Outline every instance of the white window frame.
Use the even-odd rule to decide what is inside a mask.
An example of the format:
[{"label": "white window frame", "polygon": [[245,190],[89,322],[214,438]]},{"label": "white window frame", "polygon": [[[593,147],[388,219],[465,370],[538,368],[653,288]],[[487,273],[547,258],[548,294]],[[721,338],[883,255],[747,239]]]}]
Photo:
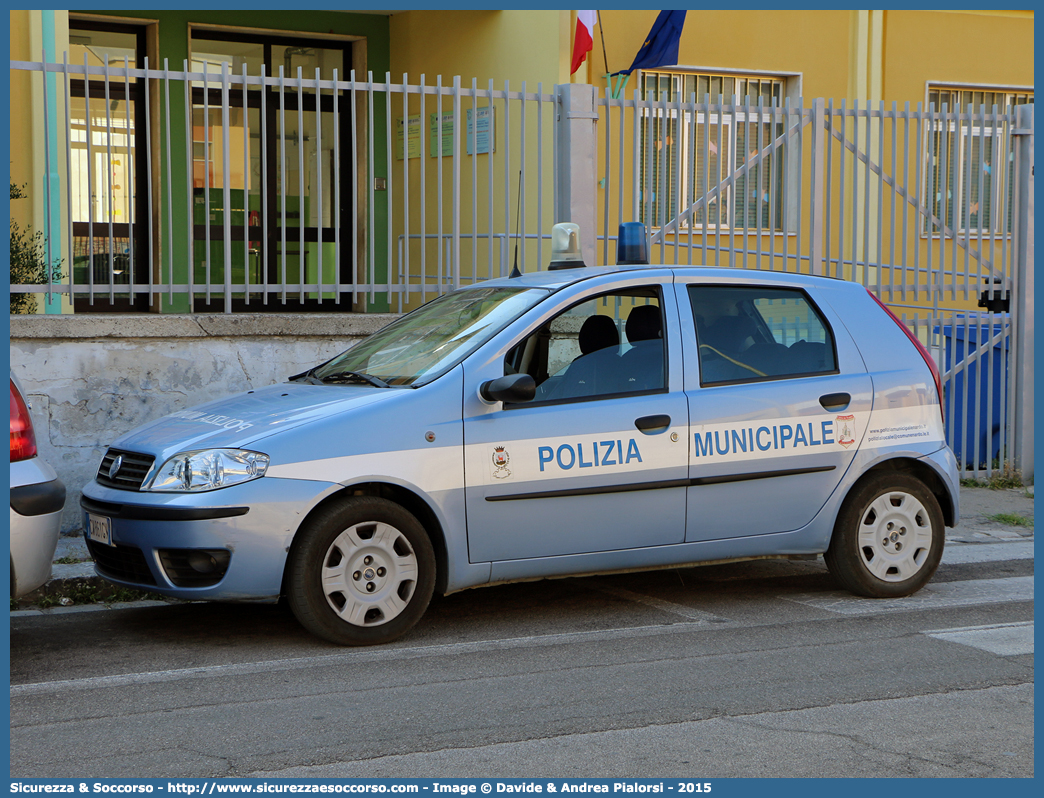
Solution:
[{"label": "white window frame", "polygon": [[[966,226],[965,222],[971,215],[964,207],[969,165],[964,161],[971,141],[989,142],[993,166],[1008,164],[1014,154],[1006,146],[1004,126],[985,127],[953,119],[942,119],[926,126],[922,146],[921,174],[924,191],[922,203],[935,215],[935,198],[931,196],[932,182],[933,137],[940,133],[954,135],[956,143],[954,150],[958,155],[958,165],[952,189],[948,189],[947,203],[957,203],[956,223],[950,228],[953,234],[948,234],[943,228],[948,226],[943,214],[936,214],[943,224],[939,230],[929,217],[925,216],[919,232],[922,238],[958,237],[967,239],[975,237],[1004,238],[1011,236],[1001,212],[1007,208],[1010,177],[1008,169],[994,169],[990,183],[991,206],[989,225]],[[1006,107],[1013,107],[1014,95],[1033,95],[1033,86],[971,85],[929,81],[925,85],[925,110],[929,108],[929,98],[933,91],[947,91],[956,93],[980,91],[1007,95],[1004,107],[998,106],[998,112],[1003,114]],[[967,114],[967,104],[961,103],[957,110],[947,108],[947,113]],[[945,186],[952,180],[948,173],[939,184]],[[953,173],[952,160],[947,165],[947,172]],[[973,116],[982,112],[980,108],[973,108]],[[941,108],[936,108],[934,113],[941,114]],[[985,111],[992,114],[992,106]]]},{"label": "white window frame", "polygon": [[[693,123],[711,128],[720,124],[726,128],[728,134],[721,137],[726,163],[731,164],[735,156],[737,126],[741,124],[771,124],[775,121],[770,114],[740,112],[728,115],[710,114],[708,122],[706,113],[684,109],[685,105],[691,105],[688,100],[681,99],[668,102],[666,118],[662,105],[655,102],[641,109],[642,135],[647,135],[646,119],[676,119],[682,114],[680,159],[672,188],[675,211],[682,209],[688,193],[692,160],[701,157],[700,148],[692,142]],[[677,83],[686,77],[720,76],[738,79],[779,81],[782,86],[782,97],[784,101],[793,94],[794,85],[800,94],[800,73],[769,73],[694,67],[676,67],[663,70],[638,71],[638,81],[641,86],[647,76],[658,75],[672,79],[672,94],[679,95]],[[725,202],[725,222],[707,222],[693,223],[691,215],[677,225],[677,232],[708,233],[728,232],[745,229],[735,224],[734,183],[722,191],[714,201],[718,208]],[[641,159],[638,169],[639,181],[638,191],[640,219],[652,230],[660,230],[662,225],[652,224],[646,219],[646,202],[642,196],[643,178],[648,160],[648,151],[639,144],[635,155]],[[746,227],[747,234],[785,235],[794,232],[783,227],[782,220],[777,227],[770,218],[770,225]],[[769,207],[779,210],[779,203],[789,203],[789,198],[784,195],[785,177],[780,177],[775,200]],[[655,197],[649,207],[655,220],[660,199]],[[654,172],[660,170],[655,155],[652,163]],[[709,203],[704,209],[704,218],[708,219]],[[672,172],[673,162],[667,166],[668,175]],[[788,159],[784,159],[783,170],[788,169]],[[763,139],[760,143],[762,149],[769,143]],[[722,97],[723,104],[732,101]],[[719,152],[719,172],[722,163]],[[708,179],[708,189],[714,188]]]}]

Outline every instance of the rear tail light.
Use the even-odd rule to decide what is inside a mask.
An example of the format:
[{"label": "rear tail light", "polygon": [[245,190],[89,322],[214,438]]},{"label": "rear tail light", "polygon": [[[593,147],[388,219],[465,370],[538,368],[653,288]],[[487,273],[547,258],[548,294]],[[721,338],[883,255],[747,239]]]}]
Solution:
[{"label": "rear tail light", "polygon": [[37,452],[36,441],[32,422],[28,407],[12,381],[10,385],[10,462],[16,462],[36,456]]},{"label": "rear tail light", "polygon": [[943,392],[940,372],[934,359],[924,345],[918,340],[907,326],[867,287],[868,294],[900,328],[914,345],[922,356],[932,373],[937,393],[941,417],[945,424],[945,419],[943,403]]}]

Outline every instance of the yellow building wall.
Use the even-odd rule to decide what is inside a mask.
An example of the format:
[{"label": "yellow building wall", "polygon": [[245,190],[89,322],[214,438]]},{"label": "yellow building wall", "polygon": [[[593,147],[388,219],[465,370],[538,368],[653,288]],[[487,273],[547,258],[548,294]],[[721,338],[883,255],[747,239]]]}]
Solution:
[{"label": "yellow building wall", "polygon": [[883,69],[885,100],[925,102],[925,81],[1010,86],[1033,86],[1034,70],[1033,12],[975,12],[887,11],[885,15],[885,53]]},{"label": "yellow building wall", "polygon": [[[22,71],[12,71],[10,75],[9,117],[10,147],[9,157],[11,182],[20,187],[25,186],[22,192],[26,194],[34,181],[32,151],[32,114],[25,112],[31,107],[32,93],[30,74]],[[31,60],[30,11],[9,11],[10,27],[10,59],[15,60]],[[11,202],[11,216],[22,227],[33,222],[32,200],[25,199]]]},{"label": "yellow building wall", "polygon": [[[853,11],[720,11],[691,10],[687,13],[679,48],[679,65],[709,70],[754,70],[772,73],[802,73],[804,97],[843,97],[847,92],[848,48]],[[609,70],[613,72],[628,68],[650,30],[659,12],[655,10],[636,11],[601,11],[601,19]],[[581,70],[588,69],[589,82],[604,87],[605,62],[603,58],[601,36],[596,28],[594,50]],[[627,87],[627,97],[634,90],[633,78]]]},{"label": "yellow building wall", "polygon": [[[800,76],[800,92],[807,108],[815,98],[833,99],[835,106],[884,102],[887,111],[895,101],[900,112],[908,100],[913,110],[926,99],[926,82],[940,82],[1032,87],[1033,79],[1033,12],[833,11],[688,11],[679,47],[678,69],[730,72],[755,71],[773,75]],[[872,175],[869,196],[865,195],[866,166],[859,163],[859,195],[852,197],[853,156],[847,156],[846,173],[845,252],[839,252],[837,205],[840,194],[839,143],[835,140],[835,165],[832,177],[833,233],[828,256],[861,263],[891,262],[891,211],[894,192]],[[651,27],[658,11],[601,11],[604,48],[610,72],[628,67]],[[753,254],[736,256],[734,264],[784,268],[783,252],[797,253],[798,236],[764,232],[761,238],[723,235],[721,245],[762,251],[759,260]],[[947,266],[952,266],[953,241],[947,240],[944,247],[921,232],[909,209],[906,262],[925,268],[931,247],[936,268],[944,250]],[[620,212],[614,183],[620,184],[618,157],[618,110],[611,114],[613,140],[609,160],[609,191],[599,189],[599,233],[604,223],[605,203],[609,203],[607,234],[614,234]],[[890,122],[885,122],[884,146],[879,155],[879,127],[876,118],[868,131],[864,120],[859,126],[860,150],[869,142],[873,160],[891,172]],[[654,262],[703,263],[703,252],[687,253],[688,233],[676,239],[683,247],[675,252],[675,238],[668,235],[665,248],[655,244],[649,258]],[[601,35],[596,29],[594,54],[581,70],[595,86],[606,87]],[[808,161],[811,155],[807,135],[801,197],[803,253],[808,254],[807,211],[811,199]],[[848,265],[847,276],[887,284],[891,275],[886,270]],[[630,180],[632,136],[629,114],[624,135],[624,184]],[[896,196],[896,262],[900,262],[904,199]],[[947,303],[961,309],[975,308],[974,287],[966,299],[961,291]],[[708,264],[730,263],[709,250],[719,244],[712,234],[708,239]],[[628,195],[623,200],[623,221],[638,219]],[[902,184],[902,131],[900,126],[897,177]],[[906,304],[925,305],[923,289],[915,301],[911,293],[903,300]],[[606,180],[605,158],[599,153],[599,180]],[[602,130],[607,121],[604,111],[599,126],[599,147],[603,147]],[[623,95],[630,100],[636,87],[632,79]],[[911,168],[905,183],[913,189],[916,171]],[[877,219],[878,197],[883,200],[882,222]],[[959,248],[957,262],[963,272],[964,250]],[[852,204],[858,205],[857,222],[852,226]],[[911,137],[911,159],[919,144]],[[796,261],[790,257],[785,268],[794,269]],[[868,217],[862,214],[864,203],[872,210]],[[798,99],[792,83],[787,94]],[[599,260],[603,259],[603,244],[598,245]],[[698,246],[703,238],[697,234],[692,237]],[[776,258],[766,256],[772,246]],[[846,135],[853,136],[851,120]]]},{"label": "yellow building wall", "polygon": [[514,89],[525,79],[531,86],[543,80],[546,89],[569,79],[569,50],[571,45],[570,12],[553,10],[453,11],[415,10],[395,14],[390,18],[391,70],[393,80],[399,81],[405,71],[413,83],[424,72],[432,83],[435,76],[441,74],[446,82],[459,74],[464,85],[469,86],[473,77],[483,86],[491,77],[499,90],[508,79]]},{"label": "yellow building wall", "polygon": [[[1028,87],[1033,90],[1033,11],[885,11],[880,59],[882,94],[887,109],[896,100],[901,111],[908,100],[913,110],[921,103],[927,111],[927,85],[941,83],[1007,88]],[[908,248],[907,264],[917,262],[923,270],[933,258],[936,268],[943,256],[946,268],[968,269],[973,276],[977,270],[976,258],[954,244],[952,237],[942,241],[938,234],[929,236],[921,229],[914,230],[913,214],[911,209],[909,234],[915,243]],[[942,301],[944,306],[959,310],[977,310],[977,281],[973,278],[970,292],[948,290]],[[997,264],[1011,247],[1002,236],[990,242],[987,236],[982,245],[984,259]],[[885,218],[882,224],[882,260],[887,262],[890,232],[888,210],[892,192],[885,188]],[[907,296],[903,303],[917,307],[931,305],[924,290]],[[883,161],[890,166],[892,154],[886,139]],[[973,233],[970,250],[979,250],[979,241]],[[901,240],[901,222],[897,217],[895,238]],[[896,206],[900,214],[904,202],[897,197]],[[872,242],[871,258],[877,258],[876,245]],[[898,162],[902,162],[902,150],[898,148]],[[872,221],[872,233],[876,235],[876,227]],[[908,185],[913,188],[912,174]]]},{"label": "yellow building wall", "polygon": [[[25,197],[10,202],[10,216],[24,230],[31,227],[33,232],[44,232],[48,229],[45,202],[45,177],[46,173],[43,75],[38,72],[12,70],[9,75],[10,95],[9,131],[10,139],[9,165],[11,182],[18,186]],[[52,13],[53,35],[57,41],[68,40],[68,12],[59,10],[52,12],[13,10],[9,12],[9,43],[11,60],[40,61],[43,57],[43,13]],[[68,204],[59,187],[65,186],[66,170],[62,141],[59,137],[57,151],[52,147],[50,154],[53,196],[52,220],[63,232],[68,227]],[[62,80],[53,80],[50,91],[52,126],[65,127],[64,106],[64,86]],[[50,254],[53,259],[62,261],[63,280],[67,274],[70,260],[68,236],[58,232],[50,236]],[[67,295],[54,294],[51,310],[68,309],[69,303]],[[44,309],[44,294],[37,294],[38,311]],[[40,251],[48,252],[45,243]]]},{"label": "yellow building wall", "polygon": [[[795,77],[788,91],[797,99],[798,86],[807,106],[814,98],[885,101],[886,105],[924,102],[926,82],[1033,86],[1033,13],[1017,11],[792,11],[690,10],[678,49],[680,67],[716,71],[754,71]],[[389,20],[391,82],[418,83],[422,72],[431,86],[439,74],[447,87],[458,74],[465,94],[461,112],[472,106],[468,92],[475,77],[483,90],[492,78],[496,92],[508,81],[512,91],[535,92],[540,82],[546,94],[558,83],[587,81],[604,91],[606,64],[613,72],[629,66],[656,18],[657,10],[604,10],[594,36],[594,49],[576,75],[568,75],[576,13],[565,10],[442,11],[418,10],[395,13]],[[498,100],[492,191],[485,171],[490,155],[461,156],[460,183],[462,277],[488,275],[487,239],[480,240],[474,257],[471,239],[473,209],[478,233],[490,233],[489,206],[496,206],[491,232],[514,234],[521,147],[518,102],[511,103],[512,135],[505,148],[503,102]],[[403,189],[409,176],[409,232],[437,232],[438,166],[428,155],[427,119],[421,123],[425,157],[375,166],[375,174],[386,174],[392,187],[393,248],[390,254],[392,271],[398,268],[397,238],[407,227]],[[536,133],[537,103],[527,104],[524,231],[548,233],[553,222],[552,107],[543,107],[543,134]],[[12,72],[10,97],[11,173],[13,182],[32,184],[43,168],[34,147],[33,107],[40,100],[29,73]],[[618,121],[614,112],[609,175],[605,171],[605,116],[599,126],[598,180],[608,180],[609,188],[599,189],[599,234],[604,223],[606,197],[610,197],[608,234],[615,234],[619,211],[615,199],[618,170]],[[11,59],[39,59],[39,28],[30,11],[10,11]],[[870,251],[862,252],[863,229],[857,229],[858,257],[875,259],[878,233],[888,242],[887,220],[882,231],[871,218]],[[523,269],[545,268],[549,250],[527,242]],[[447,205],[453,200],[453,157],[442,158],[442,201]],[[401,93],[392,95],[391,119],[419,112],[419,97],[410,95],[404,111]],[[39,225],[30,200],[12,204],[12,214],[20,223]],[[537,214],[537,138],[543,145],[543,206]],[[794,235],[773,234],[775,252],[796,247]],[[424,247],[428,274],[433,274],[438,255],[435,241]],[[624,140],[624,179],[633,174],[628,127]],[[424,162],[426,218],[420,218],[419,185]],[[427,95],[425,115],[437,110],[433,96]],[[416,276],[419,249],[411,252],[411,272]],[[471,170],[477,161],[480,173],[474,191]],[[627,198],[622,219],[635,219]],[[672,245],[662,255],[667,262],[674,262]],[[802,203],[807,208],[809,182],[805,180]],[[441,232],[452,232],[447,213]],[[921,264],[929,242],[922,236]],[[444,97],[442,108],[449,112],[453,101]],[[633,97],[634,80],[627,85],[626,97]],[[598,260],[602,263],[604,246],[597,244]],[[505,169],[504,154],[509,148],[511,163]],[[769,247],[766,234],[759,245],[763,251]],[[662,252],[657,248],[649,255],[658,260]],[[876,208],[876,186],[870,200]],[[683,249],[679,261],[689,262]]]},{"label": "yellow building wall", "polygon": [[[678,69],[728,73],[755,72],[788,77],[787,93],[794,105],[803,96],[807,105],[816,97],[846,97],[858,82],[856,76],[865,63],[853,54],[852,44],[867,23],[856,11],[759,11],[701,10],[688,12],[679,45]],[[605,65],[613,72],[629,67],[659,13],[655,10],[601,11],[601,33],[596,29],[594,52],[583,67],[591,83],[606,90]],[[618,220],[630,221],[639,219],[629,190],[623,198],[623,211],[619,206],[619,185],[628,185],[632,173],[633,129],[628,111],[623,137],[623,181],[619,163],[619,111],[612,111],[608,121],[612,128],[608,176],[605,170],[604,153],[600,152],[598,212],[599,234],[605,225],[607,201],[609,220],[605,235],[615,235]],[[715,235],[707,235],[707,264],[755,266],[754,254],[732,258],[719,248],[735,247],[761,253],[760,265],[766,268],[793,268],[796,261],[783,255],[797,252],[797,236],[763,231],[761,237],[723,233],[720,243]],[[701,235],[684,232],[679,236],[667,236],[664,245],[654,245],[649,254],[650,262],[703,264],[703,251],[688,253],[690,239],[699,247],[705,241]],[[599,262],[615,260],[615,244],[597,246]],[[633,74],[621,96],[630,101],[638,85]],[[604,148],[605,111],[599,123],[599,148]],[[809,191],[805,180],[802,201],[808,205]]]},{"label": "yellow building wall", "polygon": [[[470,91],[475,78],[478,90],[487,90],[492,79],[494,92],[518,92],[550,94],[556,84],[569,82],[569,55],[572,34],[571,11],[407,11],[390,17],[391,82],[418,85],[423,73],[426,86],[433,86],[441,74],[443,87],[452,87],[454,76],[460,76],[463,93],[461,102],[460,185],[460,282],[499,274],[504,232],[514,236],[519,208],[518,187],[522,165],[521,105],[514,99],[506,112],[503,100],[494,100],[495,153],[468,156],[463,138],[465,113],[473,107]],[[426,94],[421,131],[423,158],[410,159],[407,172],[403,160],[392,157],[390,174],[393,229],[392,269],[400,269],[399,236],[407,231],[404,195],[409,186],[409,235],[438,233],[439,163],[429,155],[429,117],[439,109],[434,95]],[[553,221],[553,112],[549,103],[542,103],[542,126],[538,129],[538,102],[526,103],[523,233],[549,235]],[[546,267],[550,244],[544,243],[542,257],[531,238],[521,246],[520,267],[527,272]],[[442,157],[442,197],[444,208],[453,207],[454,157]],[[392,95],[391,122],[420,112],[420,97],[411,94],[404,110],[402,93]],[[424,270],[432,281],[439,270],[440,241],[428,238],[423,245]],[[415,240],[409,247],[408,264],[404,253],[403,266],[412,276],[410,283],[419,284],[422,244]],[[453,111],[453,98],[445,95],[440,102],[444,115]],[[451,215],[444,213],[441,230],[447,235],[452,233]],[[536,187],[540,173],[543,177],[542,202],[538,208]],[[420,305],[421,295],[416,293],[403,307],[407,309]],[[495,236],[490,257],[489,237],[473,239],[471,233],[487,236],[491,229]],[[444,240],[442,247],[442,274],[449,274]],[[421,214],[421,172],[424,168],[424,218]],[[507,261],[511,260],[515,239],[507,243]],[[474,107],[485,108],[490,101],[479,98]],[[537,140],[542,144],[542,161],[538,165]],[[503,140],[510,115],[509,141]],[[493,165],[492,190],[489,179],[490,161]],[[375,131],[375,136],[387,136],[387,131]],[[384,76],[374,75],[374,80],[383,82]],[[490,225],[490,207],[495,209]]]}]

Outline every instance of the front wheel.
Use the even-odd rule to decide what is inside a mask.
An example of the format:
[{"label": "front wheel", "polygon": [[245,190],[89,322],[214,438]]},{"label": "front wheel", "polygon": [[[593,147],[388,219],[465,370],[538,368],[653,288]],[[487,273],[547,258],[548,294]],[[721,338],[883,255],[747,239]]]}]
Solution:
[{"label": "front wheel", "polygon": [[301,530],[289,557],[288,601],[296,618],[309,632],[340,645],[367,645],[384,643],[396,639],[415,625],[429,605],[435,582],[435,555],[429,539],[420,522],[401,506],[380,497],[356,496],[335,501],[318,512]]},{"label": "front wheel", "polygon": [[846,589],[858,595],[877,598],[890,598],[906,596],[916,592],[928,582],[938,567],[944,546],[944,522],[939,502],[921,481],[907,474],[883,471],[866,480],[847,497],[838,516],[830,545],[824,557],[829,570]]}]

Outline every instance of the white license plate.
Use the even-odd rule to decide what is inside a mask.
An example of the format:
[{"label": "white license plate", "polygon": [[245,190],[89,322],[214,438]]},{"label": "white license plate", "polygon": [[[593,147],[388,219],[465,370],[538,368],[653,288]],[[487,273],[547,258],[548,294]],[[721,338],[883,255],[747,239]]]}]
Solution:
[{"label": "white license plate", "polygon": [[88,513],[87,517],[88,521],[88,530],[89,538],[94,541],[106,545],[113,545],[111,539],[111,519],[108,517],[95,515]]}]

